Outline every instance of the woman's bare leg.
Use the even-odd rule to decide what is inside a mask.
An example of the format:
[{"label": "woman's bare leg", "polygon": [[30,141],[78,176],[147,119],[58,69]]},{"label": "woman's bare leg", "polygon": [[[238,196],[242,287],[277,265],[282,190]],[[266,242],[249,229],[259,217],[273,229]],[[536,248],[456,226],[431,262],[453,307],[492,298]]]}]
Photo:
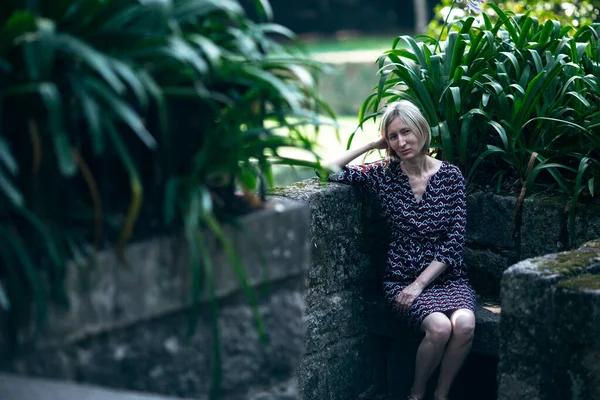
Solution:
[{"label": "woman's bare leg", "polygon": [[453,381],[466,358],[471,348],[475,325],[475,318],[473,312],[467,309],[459,309],[454,311],[450,315],[450,319],[452,327],[452,334],[443,355],[440,366],[440,373],[434,396],[435,400],[442,400],[446,399]]},{"label": "woman's bare leg", "polygon": [[452,334],[452,325],[449,317],[438,311],[427,316],[423,321],[420,328],[425,332],[425,336],[418,348],[415,367],[415,374],[411,394],[416,399],[423,399],[426,393],[427,383],[433,372],[439,364],[447,344]]}]

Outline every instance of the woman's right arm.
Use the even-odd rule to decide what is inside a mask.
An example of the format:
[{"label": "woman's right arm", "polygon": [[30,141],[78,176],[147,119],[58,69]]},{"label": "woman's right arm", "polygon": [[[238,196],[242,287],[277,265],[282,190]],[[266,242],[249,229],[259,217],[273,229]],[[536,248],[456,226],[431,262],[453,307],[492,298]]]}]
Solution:
[{"label": "woman's right arm", "polygon": [[356,149],[349,150],[344,153],[340,156],[334,159],[326,161],[323,166],[336,170],[345,166],[351,161],[355,159],[365,153],[372,150],[377,149],[385,149],[387,146],[387,141],[382,137],[375,142],[371,142]]}]

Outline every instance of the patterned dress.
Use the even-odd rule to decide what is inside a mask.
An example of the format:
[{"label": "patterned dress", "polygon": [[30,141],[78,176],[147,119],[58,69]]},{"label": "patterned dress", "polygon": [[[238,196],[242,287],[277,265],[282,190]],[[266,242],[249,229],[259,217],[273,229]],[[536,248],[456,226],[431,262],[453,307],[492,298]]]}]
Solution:
[{"label": "patterned dress", "polygon": [[[391,229],[391,234],[385,269],[383,287],[385,298],[395,312],[405,323],[414,328],[418,328],[425,317],[434,312],[441,312],[462,308],[474,310],[475,304],[475,293],[467,278],[466,267],[462,256],[466,223],[466,205],[464,180],[459,168],[444,161],[436,173],[430,177],[422,197],[418,202],[415,198],[408,177],[402,170],[398,161],[383,160],[369,165],[356,165],[345,167],[338,173],[331,175],[329,180],[357,185],[364,185],[380,201],[383,213]],[[407,312],[401,312],[396,306],[396,297],[404,288],[415,280],[419,275],[434,260],[441,262],[448,266],[415,300]]]}]

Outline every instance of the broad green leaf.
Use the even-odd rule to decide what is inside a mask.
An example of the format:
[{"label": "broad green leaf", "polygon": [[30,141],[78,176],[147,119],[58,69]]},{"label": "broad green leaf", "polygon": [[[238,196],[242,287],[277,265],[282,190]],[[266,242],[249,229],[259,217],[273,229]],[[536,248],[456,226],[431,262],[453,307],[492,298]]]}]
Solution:
[{"label": "broad green leaf", "polygon": [[451,86],[450,89],[449,87],[451,93],[455,111],[459,113],[461,109],[461,97],[460,88]]},{"label": "broad green leaf", "polygon": [[467,176],[469,180],[472,177],[476,170],[479,164],[488,157],[493,154],[505,154],[505,150],[502,149],[492,145],[488,145],[487,150],[480,154],[475,161],[471,167]]},{"label": "broad green leaf", "polygon": [[41,84],[39,87],[39,92],[48,111],[47,118],[49,122],[52,133],[52,139],[54,143],[55,151],[57,157],[60,170],[63,175],[67,177],[72,176],[76,173],[77,169],[73,159],[70,141],[64,128],[62,121],[62,102],[60,94],[56,87],[51,84]]},{"label": "broad green leaf", "polygon": [[104,152],[105,142],[101,124],[101,114],[102,110],[96,101],[87,91],[84,85],[73,74],[68,78],[75,95],[80,102],[82,110],[84,116],[91,135],[94,154],[99,155]]},{"label": "broad green leaf", "polygon": [[4,165],[8,170],[11,174],[15,175],[19,173],[19,168],[14,157],[13,156],[10,150],[8,142],[0,135],[0,163]]},{"label": "broad green leaf", "polygon": [[273,18],[273,11],[270,4],[269,0],[255,0],[256,6],[256,8],[260,11],[262,15],[266,20],[271,21]]},{"label": "broad green leaf", "polygon": [[11,182],[9,177],[5,175],[4,171],[0,167],[0,193],[7,197],[10,202],[15,206],[19,207],[23,205],[24,200],[23,196],[16,186]]},{"label": "broad green leaf", "polygon": [[11,309],[11,303],[9,299],[3,284],[0,281],[0,308],[1,308],[5,311],[10,311]]},{"label": "broad green leaf", "polygon": [[465,117],[461,119],[461,129],[459,143],[459,158],[461,162],[461,165],[466,165],[468,161],[468,154],[469,136],[471,123],[473,115],[469,114],[470,115],[465,115]]},{"label": "broad green leaf", "polygon": [[498,134],[501,140],[504,147],[504,150],[508,151],[509,149],[508,137],[504,128],[504,127],[497,122],[495,121],[487,121],[486,124],[490,125]]},{"label": "broad green leaf", "polygon": [[133,131],[148,148],[152,149],[156,148],[156,141],[152,135],[147,130],[138,114],[125,102],[121,100],[116,96],[106,87],[98,81],[94,79],[89,78],[84,81],[86,86],[96,94],[103,102],[107,109],[129,126]]},{"label": "broad green leaf", "polygon": [[133,68],[125,63],[115,59],[111,59],[109,62],[115,71],[122,79],[132,90],[140,106],[144,109],[148,107],[148,97],[146,89],[143,83],[137,75]]},{"label": "broad green leaf", "polygon": [[114,91],[120,94],[125,91],[125,86],[111,67],[109,59],[86,43],[76,37],[64,34],[59,34],[47,40],[59,50],[71,55],[79,59],[89,66],[92,70],[99,74]]}]

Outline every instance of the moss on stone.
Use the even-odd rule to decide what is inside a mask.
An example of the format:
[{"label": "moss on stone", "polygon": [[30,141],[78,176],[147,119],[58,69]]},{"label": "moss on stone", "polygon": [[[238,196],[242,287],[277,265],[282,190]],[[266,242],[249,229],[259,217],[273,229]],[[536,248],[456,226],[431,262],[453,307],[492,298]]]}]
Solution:
[{"label": "moss on stone", "polygon": [[583,245],[583,247],[594,248],[600,249],[600,239],[596,239],[598,240],[593,240],[588,242]]},{"label": "moss on stone", "polygon": [[579,290],[600,290],[600,275],[586,274],[582,274],[582,275],[562,281],[557,285],[567,289],[576,291]]},{"label": "moss on stone", "polygon": [[598,256],[598,252],[590,249],[581,249],[563,253],[557,254],[555,258],[550,260],[546,260],[544,264],[540,266],[540,271],[548,273],[555,273],[565,275],[571,275],[590,265]]},{"label": "moss on stone", "polygon": [[296,182],[283,186],[278,186],[273,188],[269,190],[269,195],[283,195],[287,193],[290,189],[297,190],[302,190],[319,182],[311,179]]}]

